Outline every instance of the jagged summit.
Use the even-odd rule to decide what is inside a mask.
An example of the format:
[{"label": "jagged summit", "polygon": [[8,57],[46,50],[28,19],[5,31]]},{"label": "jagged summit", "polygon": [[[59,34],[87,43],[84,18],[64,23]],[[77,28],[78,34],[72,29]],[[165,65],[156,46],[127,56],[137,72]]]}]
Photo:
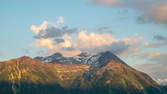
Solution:
[{"label": "jagged summit", "polygon": [[117,56],[111,52],[109,51],[105,51],[107,52],[102,52],[100,53],[102,57],[100,57],[104,60],[105,59],[117,61],[119,63],[127,65],[124,61],[123,61]]},{"label": "jagged summit", "polygon": [[78,55],[73,57],[65,57],[61,54],[60,53],[56,53],[50,56],[44,57],[37,57],[34,59],[37,59],[43,62],[51,63],[55,63],[68,64],[81,64],[92,65],[96,63],[100,60],[101,61],[114,60],[121,61],[118,57],[111,52],[109,51],[105,51],[107,52],[103,52],[95,54],[94,54],[87,52],[82,52]]},{"label": "jagged summit", "polygon": [[110,64],[110,63],[114,63],[118,64],[116,63],[126,66],[128,65],[125,63],[119,58],[111,52],[109,51],[105,51],[107,52],[102,52],[91,57],[87,60],[87,65],[90,65],[90,69],[86,71],[85,70],[84,77],[86,79],[90,79],[91,78],[91,74],[100,69]]},{"label": "jagged summit", "polygon": [[109,51],[105,51],[107,52],[102,52],[99,54],[103,57],[111,59],[116,60],[119,58],[111,52]]}]

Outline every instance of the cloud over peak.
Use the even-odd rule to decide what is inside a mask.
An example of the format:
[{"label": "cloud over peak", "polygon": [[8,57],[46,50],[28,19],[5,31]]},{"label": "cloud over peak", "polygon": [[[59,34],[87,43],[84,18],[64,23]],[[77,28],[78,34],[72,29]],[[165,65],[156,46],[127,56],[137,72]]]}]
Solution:
[{"label": "cloud over peak", "polygon": [[[134,37],[118,39],[113,37],[110,32],[102,32],[98,33],[98,29],[97,32],[93,32],[88,30],[84,30],[75,28],[70,28],[69,26],[65,26],[61,27],[62,26],[55,24],[57,25],[50,24],[50,22],[46,21],[44,21],[41,25],[37,26],[33,25],[31,26],[31,30],[34,34],[35,32],[34,38],[36,41],[34,44],[34,46],[46,48],[48,49],[48,52],[53,52],[51,53],[58,52],[59,52],[66,56],[73,56],[78,54],[83,51],[87,51],[95,53],[105,51],[111,51],[116,54],[120,55],[129,53],[133,53],[139,50],[139,46],[144,39],[145,38],[139,37]],[[62,24],[63,22],[64,24],[64,19],[60,18],[62,19],[57,21],[57,22]]]}]

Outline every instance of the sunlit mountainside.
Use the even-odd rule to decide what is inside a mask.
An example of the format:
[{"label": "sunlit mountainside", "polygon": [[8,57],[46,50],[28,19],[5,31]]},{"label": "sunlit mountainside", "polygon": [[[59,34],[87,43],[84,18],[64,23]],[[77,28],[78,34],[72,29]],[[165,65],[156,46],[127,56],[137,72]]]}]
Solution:
[{"label": "sunlit mountainside", "polygon": [[[61,64],[58,62],[51,63],[45,62],[25,56],[15,59],[10,60],[8,61],[0,62],[0,93],[3,94],[164,94],[161,86],[154,81],[146,74],[136,70],[125,63],[116,56],[110,52],[105,52],[87,57],[87,60],[84,61],[77,64],[71,64],[73,63],[68,64],[68,59],[65,64]],[[88,61],[90,63],[84,63]]]}]

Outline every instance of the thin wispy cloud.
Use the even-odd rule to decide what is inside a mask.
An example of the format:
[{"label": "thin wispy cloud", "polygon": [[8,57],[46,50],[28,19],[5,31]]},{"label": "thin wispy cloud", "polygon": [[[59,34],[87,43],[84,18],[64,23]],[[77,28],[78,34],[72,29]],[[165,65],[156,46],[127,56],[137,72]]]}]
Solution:
[{"label": "thin wispy cloud", "polygon": [[138,11],[140,15],[137,20],[141,23],[142,21],[142,23],[149,22],[153,22],[158,24],[165,23],[166,25],[167,21],[167,1],[165,0],[90,0],[92,3],[105,6],[108,6],[112,8],[129,8],[134,9]]},{"label": "thin wispy cloud", "polygon": [[146,52],[142,53],[138,56],[136,57],[138,58],[147,60],[144,62],[146,62],[145,64],[141,64],[135,67],[138,69],[142,71],[147,73],[157,80],[157,81],[161,83],[161,82],[165,82],[167,80],[165,80],[167,77],[167,75],[166,70],[167,72],[166,60],[167,56],[167,52],[159,52],[153,51],[155,52]]}]

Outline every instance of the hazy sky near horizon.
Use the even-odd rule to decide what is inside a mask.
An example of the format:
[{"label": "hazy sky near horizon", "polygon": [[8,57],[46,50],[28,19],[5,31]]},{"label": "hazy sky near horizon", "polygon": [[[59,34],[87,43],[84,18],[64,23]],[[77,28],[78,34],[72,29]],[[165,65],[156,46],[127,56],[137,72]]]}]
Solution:
[{"label": "hazy sky near horizon", "polygon": [[[70,56],[75,55],[83,51],[88,51],[96,53],[96,52],[109,50],[113,52],[119,56],[125,61],[129,64],[133,66],[138,66],[140,70],[145,66],[152,66],[151,68],[146,70],[151,74],[154,69],[163,68],[163,71],[167,69],[166,65],[167,57],[167,1],[163,0],[0,0],[0,61],[6,60],[26,55],[33,57],[43,55],[47,55],[51,54],[55,52],[60,52],[66,56]],[[158,67],[154,67],[158,65]]]}]

